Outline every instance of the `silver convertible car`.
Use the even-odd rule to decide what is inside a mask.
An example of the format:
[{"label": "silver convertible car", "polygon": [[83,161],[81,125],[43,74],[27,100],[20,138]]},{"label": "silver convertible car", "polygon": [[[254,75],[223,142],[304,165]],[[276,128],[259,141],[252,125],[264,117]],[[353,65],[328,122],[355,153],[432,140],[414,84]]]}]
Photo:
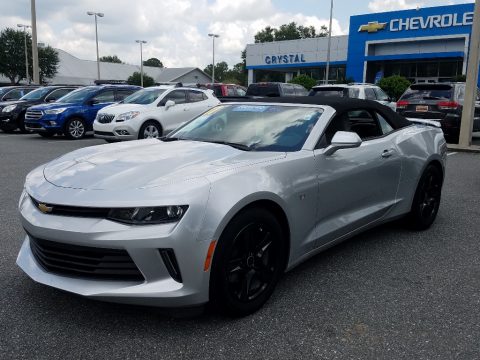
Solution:
[{"label": "silver convertible car", "polygon": [[271,295],[281,275],[315,254],[364,230],[394,219],[404,218],[413,229],[427,229],[434,221],[439,207],[445,168],[446,144],[441,129],[430,125],[412,124],[386,107],[374,102],[353,99],[340,101],[314,97],[302,98],[274,98],[257,101],[219,105],[182,126],[164,138],[88,147],[69,153],[35,169],[27,177],[19,208],[26,236],[16,262],[34,281],[90,298],[126,303],[172,307],[194,306],[210,302],[230,315],[242,316],[258,310]]}]

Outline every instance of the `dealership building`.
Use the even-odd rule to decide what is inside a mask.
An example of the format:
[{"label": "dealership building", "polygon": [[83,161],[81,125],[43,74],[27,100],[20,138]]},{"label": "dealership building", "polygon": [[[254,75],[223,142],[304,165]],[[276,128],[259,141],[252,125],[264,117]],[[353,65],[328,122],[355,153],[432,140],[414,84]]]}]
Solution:
[{"label": "dealership building", "polygon": [[[331,37],[331,47],[329,80],[352,78],[356,82],[376,83],[380,78],[392,75],[401,75],[413,82],[439,82],[451,81],[457,76],[466,73],[469,43],[472,28],[474,4],[455,5],[423,8],[407,10],[359,15],[350,17],[349,35]],[[278,71],[284,73],[286,82],[299,74],[306,74],[318,80],[325,80],[328,43],[328,38],[305,39],[253,44],[247,45],[247,56],[248,82],[261,81],[255,77],[259,70]]]}]

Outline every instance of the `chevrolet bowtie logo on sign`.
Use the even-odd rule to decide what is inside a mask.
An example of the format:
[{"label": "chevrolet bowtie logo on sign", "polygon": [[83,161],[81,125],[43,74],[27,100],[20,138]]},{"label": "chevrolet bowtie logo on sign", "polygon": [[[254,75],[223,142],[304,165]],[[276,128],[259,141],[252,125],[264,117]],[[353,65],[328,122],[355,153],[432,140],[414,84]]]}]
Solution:
[{"label": "chevrolet bowtie logo on sign", "polygon": [[47,206],[46,204],[40,203],[38,204],[38,208],[41,212],[46,214],[52,212],[53,208],[54,207]]},{"label": "chevrolet bowtie logo on sign", "polygon": [[373,22],[369,22],[369,23],[365,25],[361,25],[358,31],[361,32],[375,33],[386,28],[387,24],[388,23],[380,23],[377,21]]}]

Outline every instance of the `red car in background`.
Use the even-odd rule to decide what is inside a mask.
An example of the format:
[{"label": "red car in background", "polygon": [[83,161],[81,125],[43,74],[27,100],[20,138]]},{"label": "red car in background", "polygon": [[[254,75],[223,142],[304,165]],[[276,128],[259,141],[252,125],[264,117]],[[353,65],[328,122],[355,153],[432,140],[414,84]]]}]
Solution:
[{"label": "red car in background", "polygon": [[246,88],[242,86],[235,84],[213,83],[208,83],[203,85],[205,86],[205,87],[214,91],[215,96],[220,97],[242,96],[242,97],[246,95]]}]

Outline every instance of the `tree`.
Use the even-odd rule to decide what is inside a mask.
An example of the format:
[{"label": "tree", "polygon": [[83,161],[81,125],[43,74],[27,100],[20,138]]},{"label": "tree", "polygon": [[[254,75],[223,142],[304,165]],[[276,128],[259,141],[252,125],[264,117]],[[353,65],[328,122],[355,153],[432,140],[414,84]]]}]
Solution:
[{"label": "tree", "polygon": [[58,62],[59,64],[59,59],[57,51],[56,51],[52,47],[48,46],[43,48],[38,48],[39,64],[39,70],[40,83],[42,83],[48,78],[53,78],[57,72]]},{"label": "tree", "polygon": [[107,55],[109,56],[103,56],[99,58],[99,61],[102,62],[113,63],[117,63],[122,64],[123,62],[119,59],[117,55],[112,55],[114,56]]},{"label": "tree", "polygon": [[151,58],[143,62],[143,64],[144,66],[148,66],[162,68],[164,67],[162,62],[157,58]]},{"label": "tree", "polygon": [[[127,83],[131,85],[136,85],[140,86],[141,84],[141,73],[139,72],[135,72],[127,79]],[[153,86],[155,83],[154,79],[144,73],[143,76],[143,86],[146,87]]]},{"label": "tree", "polygon": [[[22,79],[26,79],[25,66],[25,55],[24,32],[10,28],[6,28],[0,32],[0,73],[8,78],[12,84],[19,83]],[[59,61],[58,54],[52,47],[48,46],[44,48],[38,47],[40,80],[42,83],[47,78],[53,78],[56,74]],[[31,36],[27,32],[27,51],[29,66],[29,75],[33,73],[31,45]]]},{"label": "tree", "polygon": [[308,90],[309,90],[314,86],[316,85],[316,80],[309,76],[305,75],[299,75],[291,80],[290,83],[302,85],[304,87]]},{"label": "tree", "polygon": [[[223,82],[226,77],[228,70],[229,72],[228,65],[226,62],[223,61],[218,63],[215,66],[215,80],[219,82]],[[209,64],[204,70],[204,72],[211,76],[212,74],[212,64]]]},{"label": "tree", "polygon": [[260,43],[277,41],[290,40],[303,39],[307,38],[324,37],[328,35],[328,29],[326,26],[322,25],[318,34],[314,26],[309,26],[305,27],[301,25],[299,26],[294,22],[289,23],[281,25],[278,29],[268,26],[258,32],[254,37],[256,43]]},{"label": "tree", "polygon": [[391,97],[398,100],[401,96],[407,89],[411,84],[409,80],[404,77],[397,75],[392,76],[383,78],[378,82],[378,86],[379,86]]}]

